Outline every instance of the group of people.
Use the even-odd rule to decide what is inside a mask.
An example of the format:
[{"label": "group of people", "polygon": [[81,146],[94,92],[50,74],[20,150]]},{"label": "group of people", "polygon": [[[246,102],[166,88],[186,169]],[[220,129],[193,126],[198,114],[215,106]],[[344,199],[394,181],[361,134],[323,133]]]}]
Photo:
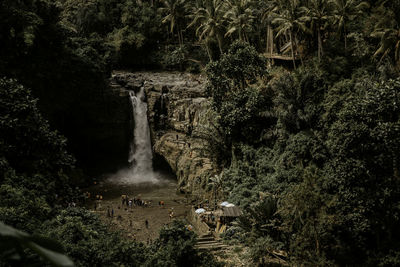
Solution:
[{"label": "group of people", "polygon": [[127,206],[131,208],[132,208],[134,204],[136,206],[147,207],[151,206],[151,201],[146,201],[141,199],[139,195],[139,197],[129,198],[129,196],[124,194],[120,196],[122,197],[121,198],[122,206],[126,205]]},{"label": "group of people", "polygon": [[[151,205],[151,201],[146,201],[142,199],[141,200],[141,195],[136,196],[138,197],[130,198],[127,194],[123,194],[122,196],[121,194],[121,203],[122,207],[118,206],[118,209],[124,209],[124,206],[126,206],[125,209],[127,211],[129,210],[128,207],[131,208],[134,206],[143,207],[150,207]],[[103,200],[103,196],[99,194],[94,196],[96,200],[94,204],[94,210],[96,210],[100,208],[100,204]],[[112,218],[114,217],[115,213],[115,212],[113,207],[108,206],[107,209],[107,217]],[[169,219],[171,220],[175,217],[174,208],[171,207],[169,210]],[[165,202],[162,200],[158,202],[160,208],[165,208]],[[145,227],[149,229],[149,222],[146,218],[145,223]],[[90,198],[90,193],[86,191],[85,196],[86,198]],[[132,226],[132,220],[130,220],[130,226]],[[117,217],[121,217],[120,215]]]}]

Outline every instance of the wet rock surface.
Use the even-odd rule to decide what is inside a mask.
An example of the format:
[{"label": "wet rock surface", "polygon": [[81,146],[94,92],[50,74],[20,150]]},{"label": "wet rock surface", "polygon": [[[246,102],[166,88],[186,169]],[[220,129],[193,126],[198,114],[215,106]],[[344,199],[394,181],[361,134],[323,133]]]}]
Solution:
[{"label": "wet rock surface", "polygon": [[164,72],[137,72],[133,73],[115,70],[110,81],[110,85],[114,93],[122,97],[128,97],[129,90],[138,91],[143,85],[146,93],[148,108],[148,116],[154,153],[166,161],[177,178],[180,189],[185,192],[192,192],[200,190],[206,186],[208,178],[216,174],[206,148],[206,141],[198,137],[201,132],[207,131],[212,113],[209,100],[206,96],[205,87],[205,78],[200,75],[195,75],[186,73]]}]

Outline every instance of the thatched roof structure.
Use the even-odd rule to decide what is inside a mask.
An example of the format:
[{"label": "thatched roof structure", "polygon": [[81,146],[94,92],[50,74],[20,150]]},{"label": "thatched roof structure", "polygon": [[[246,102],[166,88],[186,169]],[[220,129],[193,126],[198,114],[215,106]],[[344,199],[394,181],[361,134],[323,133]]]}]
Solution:
[{"label": "thatched roof structure", "polygon": [[223,214],[220,216],[229,217],[238,217],[243,214],[240,208],[236,206],[232,206],[234,207],[224,207],[222,208]]}]

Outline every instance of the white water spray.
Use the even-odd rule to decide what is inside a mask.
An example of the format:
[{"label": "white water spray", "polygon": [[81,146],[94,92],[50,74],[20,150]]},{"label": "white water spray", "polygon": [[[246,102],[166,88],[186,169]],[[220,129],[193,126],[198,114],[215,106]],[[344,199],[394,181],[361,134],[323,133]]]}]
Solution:
[{"label": "white water spray", "polygon": [[132,170],[134,175],[146,175],[153,172],[152,163],[152,152],[151,147],[150,132],[148,123],[147,118],[147,105],[144,101],[144,89],[143,86],[136,96],[131,90],[129,93],[131,101],[133,111],[134,123],[134,137],[131,144],[128,162],[132,164],[133,168]]},{"label": "white water spray", "polygon": [[134,121],[134,131],[133,138],[130,145],[130,149],[128,161],[131,165],[128,169],[121,170],[110,178],[113,182],[128,183],[130,184],[147,182],[154,183],[159,182],[158,175],[153,171],[152,160],[152,151],[151,146],[150,131],[147,118],[147,104],[145,101],[144,87],[141,87],[138,93],[136,95],[133,91],[129,91],[129,95],[131,103]]}]

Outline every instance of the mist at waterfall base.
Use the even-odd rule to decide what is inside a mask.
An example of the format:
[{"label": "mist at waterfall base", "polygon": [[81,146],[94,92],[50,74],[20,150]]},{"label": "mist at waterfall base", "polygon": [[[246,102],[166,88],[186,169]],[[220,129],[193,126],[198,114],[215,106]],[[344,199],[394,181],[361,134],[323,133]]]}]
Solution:
[{"label": "mist at waterfall base", "polygon": [[158,171],[154,171],[153,166],[153,159],[150,135],[150,130],[147,117],[147,104],[145,101],[144,87],[140,87],[142,88],[136,93],[130,90],[129,95],[132,107],[134,122],[134,129],[133,138],[130,145],[130,149],[128,161],[129,167],[120,170],[116,173],[109,176],[107,180],[112,183],[123,184],[140,184],[144,183],[157,184],[168,182],[172,177],[165,172]]}]

